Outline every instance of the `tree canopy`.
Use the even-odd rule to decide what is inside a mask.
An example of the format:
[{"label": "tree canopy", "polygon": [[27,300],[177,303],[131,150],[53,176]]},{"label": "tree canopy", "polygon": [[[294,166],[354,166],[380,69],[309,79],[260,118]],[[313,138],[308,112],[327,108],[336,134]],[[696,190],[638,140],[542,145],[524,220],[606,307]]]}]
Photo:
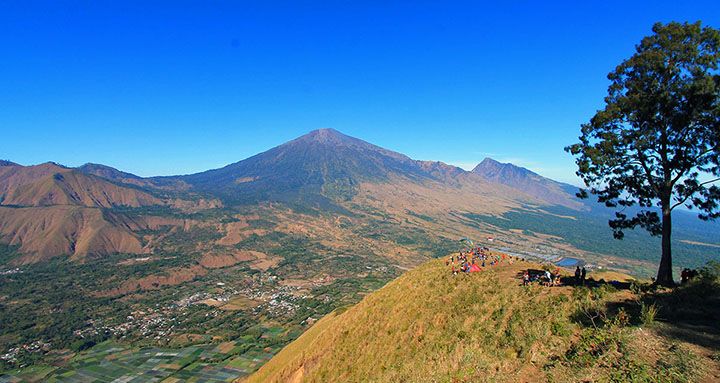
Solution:
[{"label": "tree canopy", "polygon": [[[698,210],[700,218],[705,220],[720,217],[720,188],[717,183],[720,178],[720,75],[718,71],[720,56],[720,31],[700,24],[672,22],[668,24],[657,23],[653,27],[653,34],[642,39],[634,54],[615,68],[607,77],[611,81],[603,110],[598,110],[588,123],[582,125],[579,141],[565,149],[576,157],[577,173],[601,203],[617,209],[614,219],[609,222],[616,238],[623,238],[623,230],[639,226],[663,238],[662,257],[657,280],[663,284],[672,284],[671,255],[671,211],[680,206]],[[580,197],[587,197],[587,190],[581,190]]]}]

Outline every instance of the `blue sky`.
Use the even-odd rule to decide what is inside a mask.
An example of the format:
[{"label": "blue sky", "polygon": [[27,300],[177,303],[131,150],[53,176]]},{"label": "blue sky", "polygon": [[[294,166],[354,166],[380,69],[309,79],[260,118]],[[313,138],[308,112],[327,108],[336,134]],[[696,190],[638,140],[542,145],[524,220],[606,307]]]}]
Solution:
[{"label": "blue sky", "polygon": [[558,3],[514,1],[504,5],[484,5],[479,2],[367,1],[304,2],[178,1],[167,2],[23,1],[0,2],[0,158],[26,164],[54,161],[73,167],[87,162],[103,163],[144,176],[192,173],[233,163],[318,128],[332,128],[418,159],[439,160],[469,168],[487,156],[524,166],[556,179],[575,183],[573,161],[562,149],[577,138],[580,126],[601,107],[608,83],[605,75],[626,57],[656,21],[701,21],[720,28],[720,2],[633,2],[619,1]]}]

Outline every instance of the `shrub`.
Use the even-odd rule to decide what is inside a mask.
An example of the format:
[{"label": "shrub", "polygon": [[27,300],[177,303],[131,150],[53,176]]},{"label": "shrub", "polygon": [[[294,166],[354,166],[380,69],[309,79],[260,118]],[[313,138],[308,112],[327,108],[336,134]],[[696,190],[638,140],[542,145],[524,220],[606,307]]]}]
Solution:
[{"label": "shrub", "polygon": [[642,325],[648,326],[654,323],[658,310],[657,304],[646,304],[645,302],[641,302],[640,318]]},{"label": "shrub", "polygon": [[572,332],[567,324],[567,323],[562,322],[558,321],[553,321],[551,324],[551,331],[553,335],[558,336],[567,336],[571,334]]},{"label": "shrub", "polygon": [[720,262],[712,260],[699,270],[700,274],[704,280],[716,283],[720,283]]}]

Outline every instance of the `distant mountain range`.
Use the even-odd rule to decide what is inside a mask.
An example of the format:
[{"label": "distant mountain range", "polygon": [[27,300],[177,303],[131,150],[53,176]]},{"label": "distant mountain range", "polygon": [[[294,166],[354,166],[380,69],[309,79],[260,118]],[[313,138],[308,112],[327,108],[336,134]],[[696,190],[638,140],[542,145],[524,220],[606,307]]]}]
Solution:
[{"label": "distant mountain range", "polygon": [[[333,129],[320,129],[257,155],[222,168],[191,175],[165,178],[184,182],[192,186],[193,190],[219,196],[230,203],[241,204],[274,201],[304,204],[315,204],[322,207],[334,205],[339,201],[350,200],[357,194],[359,185],[365,182],[376,183],[386,183],[400,180],[420,184],[431,182],[438,182],[456,186],[466,178],[473,178],[473,173],[440,162],[418,161],[403,155],[345,135]],[[551,197],[557,201],[564,199],[564,203],[571,204],[572,196],[558,193]],[[478,175],[494,183],[498,181],[477,170]],[[507,186],[522,188],[531,182],[515,184],[503,183]],[[543,194],[524,193],[543,200]],[[554,182],[538,176],[545,184],[550,185]]]},{"label": "distant mountain range", "polygon": [[577,192],[579,188],[575,186],[555,181],[541,176],[527,169],[508,163],[501,163],[490,158],[485,158],[482,162],[475,167],[472,172],[481,176],[485,179],[489,181],[509,186],[515,189],[520,190],[544,201],[570,207],[579,207],[577,199],[573,197]]},{"label": "distant mountain range", "polygon": [[[466,247],[461,238],[519,257],[554,262],[564,257],[580,258],[590,265],[648,277],[656,270],[660,241],[639,231],[626,234],[624,241],[615,241],[607,224],[611,211],[574,196],[575,188],[513,165],[486,159],[471,172],[437,161],[420,161],[329,129],[316,131],[236,163],[195,174],[164,177],[143,177],[95,163],[72,168],[53,163],[25,166],[8,161],[0,162],[0,325],[0,355],[44,341],[48,353],[21,355],[10,364],[0,359],[0,371],[34,363],[52,367],[52,375],[39,375],[34,381],[63,376],[92,376],[115,356],[115,350],[103,360],[92,355],[98,347],[113,350],[115,340],[129,346],[161,346],[181,350],[176,360],[184,366],[176,377],[206,376],[206,357],[184,348],[202,342],[224,342],[201,350],[231,350],[214,370],[225,375],[230,362],[250,373],[287,341],[294,339],[315,320],[340,307],[347,307],[408,269]],[[675,266],[696,267],[720,256],[720,228],[679,212],[674,217]],[[423,265],[412,274],[424,282],[411,284],[420,291],[434,291],[418,306],[406,294],[384,295],[390,308],[398,299],[413,309],[424,307],[430,322],[436,318],[436,303],[448,299],[436,289],[452,276],[437,259],[434,278],[423,279]],[[322,346],[317,354],[291,352],[302,340],[289,347],[291,355],[306,366],[309,376],[313,374],[312,360],[333,369],[323,350],[340,350],[349,344],[311,332]],[[331,324],[330,329],[365,328],[368,311],[354,309],[349,319]],[[284,364],[283,353],[263,370],[283,381],[299,367]],[[89,347],[91,358],[68,362],[68,349],[79,350]],[[370,323],[396,323],[394,316],[375,315]],[[120,362],[141,360],[127,348]],[[190,351],[200,359],[191,363],[180,355]],[[434,332],[442,340],[457,331]],[[507,276],[510,281],[522,264],[517,263]],[[386,346],[387,342],[366,343],[362,344]],[[490,277],[488,286],[497,286]]]},{"label": "distant mountain range", "polygon": [[[403,219],[450,236],[459,235],[470,229],[488,232],[490,228],[467,217],[497,216],[520,209],[548,210],[556,207],[580,213],[589,211],[592,204],[575,198],[576,188],[541,176],[524,168],[486,158],[470,172],[441,162],[419,161],[346,135],[332,129],[320,129],[247,159],[220,168],[189,175],[144,178],[100,164],[87,164],[74,169],[52,163],[24,167],[5,160],[0,165],[0,241],[17,247],[22,254],[14,263],[35,262],[63,254],[81,260],[114,253],[151,253],[163,241],[162,236],[143,235],[139,232],[148,228],[148,222],[163,221],[165,225],[177,225],[181,223],[167,219],[200,211],[250,209],[254,206],[284,206],[293,210],[349,216],[370,210],[395,217],[398,222]],[[220,233],[227,230],[221,223],[213,223]]]}]

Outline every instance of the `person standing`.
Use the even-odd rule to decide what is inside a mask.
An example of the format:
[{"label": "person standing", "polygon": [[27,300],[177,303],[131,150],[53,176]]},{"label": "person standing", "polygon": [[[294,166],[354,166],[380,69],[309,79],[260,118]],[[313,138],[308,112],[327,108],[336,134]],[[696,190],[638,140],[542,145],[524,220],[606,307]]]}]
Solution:
[{"label": "person standing", "polygon": [[577,266],[575,272],[575,285],[580,285],[581,271],[579,266]]},{"label": "person standing", "polygon": [[551,274],[549,270],[545,270],[545,277],[547,280],[546,286],[548,287],[552,287],[553,283],[553,279]]},{"label": "person standing", "polygon": [[586,274],[586,268],[583,266],[581,273],[581,284],[583,285],[585,284]]}]

